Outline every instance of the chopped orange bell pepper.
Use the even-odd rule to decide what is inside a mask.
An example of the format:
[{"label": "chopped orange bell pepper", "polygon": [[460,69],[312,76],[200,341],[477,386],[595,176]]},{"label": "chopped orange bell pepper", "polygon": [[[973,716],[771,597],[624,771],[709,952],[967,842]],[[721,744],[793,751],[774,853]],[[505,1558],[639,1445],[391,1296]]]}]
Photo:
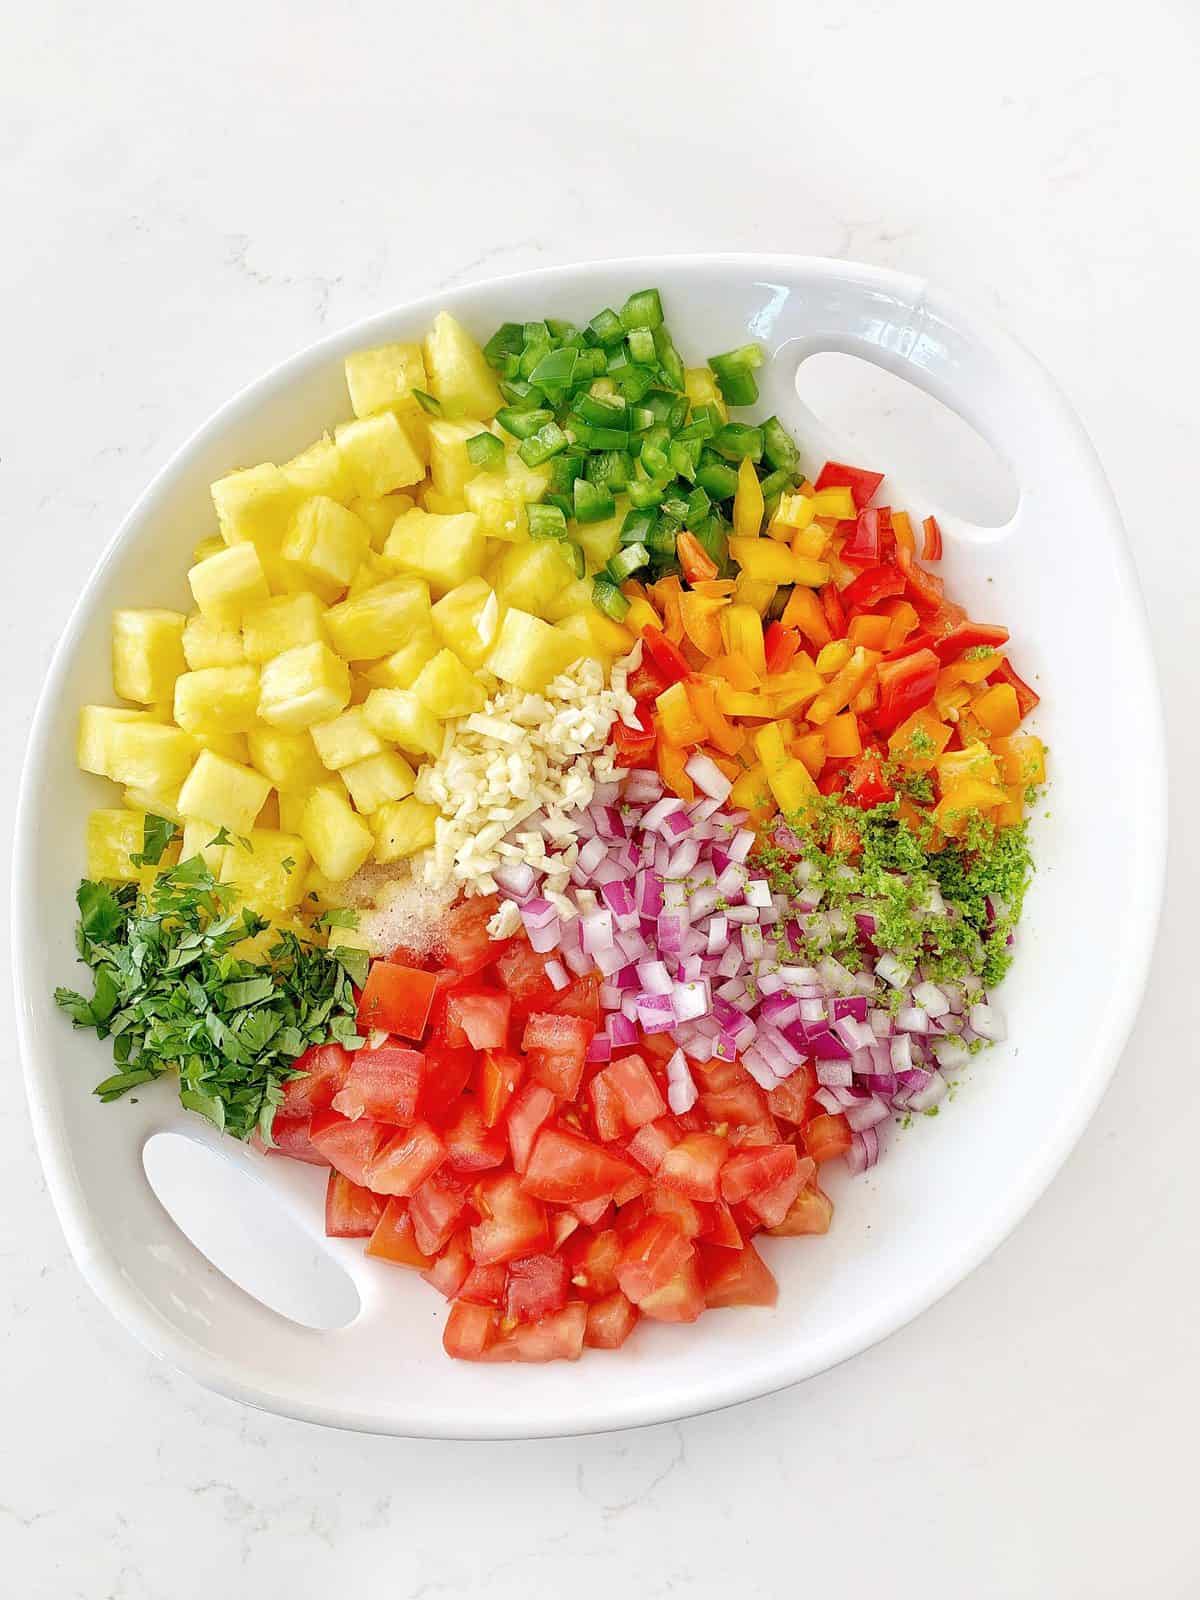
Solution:
[{"label": "chopped orange bell pepper", "polygon": [[891,619],[885,616],[861,614],[852,618],[849,623],[846,637],[851,645],[862,645],[874,650],[883,651],[888,647],[888,641],[891,625]]},{"label": "chopped orange bell pepper", "polygon": [[746,737],[744,732],[729,721],[718,707],[716,699],[716,687],[711,680],[697,678],[690,681],[687,686],[688,695],[695,716],[704,726],[708,741],[724,754],[735,755],[744,747]]},{"label": "chopped orange bell pepper", "polygon": [[801,736],[792,742],[792,750],[797,759],[801,761],[814,779],[821,773],[826,757],[827,749],[825,737],[821,733],[812,732]]},{"label": "chopped orange bell pepper", "polygon": [[903,511],[894,511],[892,515],[892,530],[895,541],[897,563],[903,571],[907,571],[916,555],[916,539],[908,513]]},{"label": "chopped orange bell pepper", "polygon": [[1000,786],[977,777],[965,777],[945,791],[933,813],[934,819],[944,832],[955,836],[965,831],[972,813],[990,812],[992,808],[1006,804],[1007,798],[1005,790]]},{"label": "chopped orange bell pepper", "polygon": [[689,804],[695,799],[695,787],[684,767],[688,758],[686,751],[660,737],[657,748],[657,763],[659,774],[664,784],[671,792]]},{"label": "chopped orange bell pepper", "polygon": [[1034,735],[1018,735],[1010,737],[997,737],[991,741],[992,749],[999,762],[1001,773],[1006,784],[1039,785],[1045,783],[1045,747],[1041,739]]},{"label": "chopped orange bell pepper", "polygon": [[757,537],[760,531],[765,508],[764,499],[756,471],[749,457],[743,457],[738,470],[738,484],[733,503],[732,516],[734,534],[739,537]]},{"label": "chopped orange bell pepper", "polygon": [[684,747],[698,744],[704,740],[706,732],[705,726],[693,710],[686,684],[681,681],[673,684],[659,695],[655,702],[658,723],[662,737],[673,746]]},{"label": "chopped orange bell pepper", "polygon": [[689,642],[704,656],[712,657],[721,653],[723,646],[719,615],[728,602],[724,599],[712,598],[694,589],[682,593],[679,602],[681,619],[684,633]]},{"label": "chopped orange bell pepper", "polygon": [[940,788],[943,794],[967,782],[978,782],[994,787],[1000,782],[996,758],[986,746],[980,743],[972,743],[960,750],[945,752],[937,757],[935,764]]},{"label": "chopped orange bell pepper", "polygon": [[776,715],[786,715],[802,706],[824,688],[824,683],[810,659],[800,652],[794,660],[791,668],[785,673],[768,679],[766,686]]},{"label": "chopped orange bell pepper", "polygon": [[853,653],[853,648],[846,639],[837,639],[830,642],[821,649],[816,660],[816,670],[824,677],[832,677],[848,663]]},{"label": "chopped orange bell pepper", "polygon": [[850,712],[844,712],[831,718],[825,725],[824,734],[826,754],[831,758],[851,758],[862,754],[862,744],[859,726],[856,716]]},{"label": "chopped orange bell pepper", "polygon": [[894,596],[881,602],[878,610],[889,618],[889,633],[884,647],[888,652],[897,649],[918,626],[919,618],[915,608],[906,600]]},{"label": "chopped orange bell pepper", "polygon": [[860,646],[855,649],[850,660],[825,687],[809,706],[806,713],[807,719],[816,726],[821,726],[849,703],[865,685],[874,672],[878,656]]},{"label": "chopped orange bell pepper", "polygon": [[761,678],[766,674],[765,646],[761,615],[750,604],[734,603],[725,609],[721,616],[721,629],[727,651],[731,654],[741,654],[754,672]]},{"label": "chopped orange bell pepper", "polygon": [[793,588],[780,622],[786,627],[797,629],[818,650],[829,643],[832,636],[818,597],[812,590],[801,586]]},{"label": "chopped orange bell pepper", "polygon": [[670,642],[677,645],[681,642],[684,633],[680,608],[682,588],[678,577],[672,576],[660,580],[649,589],[649,593],[663,617],[663,631]]},{"label": "chopped orange bell pepper", "polygon": [[766,629],[764,638],[766,671],[771,676],[785,672],[800,645],[800,637],[799,630],[786,627],[780,622],[771,622]]},{"label": "chopped orange bell pepper", "polygon": [[971,711],[992,737],[1008,737],[1017,731],[1021,720],[1021,714],[1016,693],[1009,683],[999,683],[989,687],[972,702]]},{"label": "chopped orange bell pepper", "polygon": [[888,738],[888,747],[892,757],[913,771],[922,772],[930,770],[949,742],[952,730],[938,719],[928,707],[923,707],[898,726]]},{"label": "chopped orange bell pepper", "polygon": [[676,541],[676,553],[684,575],[690,583],[716,579],[719,570],[712,558],[692,533],[688,531],[683,531],[678,534]]},{"label": "chopped orange bell pepper", "polygon": [[1025,811],[1023,787],[1019,784],[1008,785],[1004,785],[1005,801],[994,810],[993,817],[998,826],[1004,827],[1017,825],[1023,820]]},{"label": "chopped orange bell pepper", "polygon": [[760,685],[760,679],[744,656],[735,653],[717,656],[705,666],[704,673],[716,680],[722,682],[739,691],[755,691]]}]

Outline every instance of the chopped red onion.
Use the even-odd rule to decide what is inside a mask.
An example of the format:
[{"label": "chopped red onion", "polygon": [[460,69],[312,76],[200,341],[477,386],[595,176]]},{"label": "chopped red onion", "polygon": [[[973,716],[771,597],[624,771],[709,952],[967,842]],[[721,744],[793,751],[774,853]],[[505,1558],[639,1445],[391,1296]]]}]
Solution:
[{"label": "chopped red onion", "polygon": [[645,993],[667,995],[671,994],[673,979],[665,964],[658,960],[643,960],[637,964],[637,976]]},{"label": "chopped red onion", "polygon": [[961,1040],[951,1037],[936,1039],[931,1048],[940,1069],[947,1071],[954,1071],[965,1067],[971,1059],[969,1051]]},{"label": "chopped red onion", "polygon": [[780,1080],[764,1057],[754,1048],[750,1048],[742,1057],[742,1063],[759,1087],[768,1092],[777,1086]]},{"label": "chopped red onion", "polygon": [[637,1028],[635,1022],[620,1012],[609,1017],[606,1023],[606,1032],[615,1048],[620,1048],[635,1044],[637,1038]]},{"label": "chopped red onion", "polygon": [[693,1020],[707,1015],[710,1009],[709,986],[705,980],[693,982],[677,982],[673,985],[672,1000],[676,1021],[681,1023]]},{"label": "chopped red onion", "polygon": [[818,1083],[825,1087],[848,1086],[853,1082],[853,1071],[849,1060],[835,1060],[823,1058],[816,1061],[815,1067]]},{"label": "chopped red onion", "polygon": [[1005,1040],[1007,1030],[1002,1016],[990,1005],[979,1000],[971,1005],[968,1018],[970,1028],[982,1038],[997,1042]]},{"label": "chopped red onion", "polygon": [[564,965],[559,960],[550,960],[545,965],[545,974],[555,989],[561,991],[569,986],[570,978]]},{"label": "chopped red onion", "polygon": [[929,1017],[936,1019],[946,1014],[951,1008],[950,1003],[942,989],[932,982],[925,981],[918,984],[912,989],[912,998],[916,1005],[922,1008]]},{"label": "chopped red onion", "polygon": [[851,1145],[845,1156],[846,1165],[851,1174],[857,1176],[875,1165],[878,1159],[879,1151],[878,1133],[875,1127],[871,1127],[852,1134]]},{"label": "chopped red onion", "polygon": [[929,1032],[929,1017],[927,1012],[920,1007],[912,1006],[905,1006],[898,1009],[896,1016],[896,1026],[902,1032],[922,1034]]},{"label": "chopped red onion", "polygon": [[714,915],[709,922],[706,937],[707,953],[714,956],[721,952],[728,942],[729,934],[729,927],[727,919],[724,915]]}]

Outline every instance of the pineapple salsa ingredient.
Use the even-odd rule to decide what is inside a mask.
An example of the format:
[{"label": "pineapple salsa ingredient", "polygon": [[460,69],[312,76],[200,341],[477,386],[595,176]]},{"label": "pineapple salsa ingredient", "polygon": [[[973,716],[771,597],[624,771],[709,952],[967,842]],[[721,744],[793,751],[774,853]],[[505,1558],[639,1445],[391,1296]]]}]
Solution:
[{"label": "pineapple salsa ingredient", "polygon": [[[113,620],[113,688],[126,705],[83,709],[79,764],[121,786],[121,806],[92,813],[78,938],[95,993],[57,992],[75,1023],[112,1037],[117,1071],[95,1091],[107,1101],[175,1069],[183,1104],[270,1151],[327,1167],[326,1231],[421,1274],[451,1302],[444,1348],[464,1360],[543,1361],[621,1345],[639,1320],[694,1321],[707,1307],[775,1303],[776,1282],[754,1238],[827,1231],[833,1206],[816,1181],[825,1160],[869,1168],[892,1113],[935,1112],[954,1072],[1005,1029],[989,993],[1005,974],[1032,864],[1022,814],[1045,773],[1041,741],[1018,728],[1038,700],[1004,655],[1007,629],[970,622],[918,556],[908,515],[874,503],[881,475],[831,462],[810,482],[779,419],[731,423],[728,410],[757,400],[753,345],[685,370],[651,289],[577,327],[557,320],[504,325],[482,350],[444,313],[424,341],[358,353],[345,363],[353,417],[289,462],[236,471],[212,487],[220,536],[202,541],[189,574],[195,611],[120,611]],[[941,530],[925,520],[924,562],[942,558]]]}]

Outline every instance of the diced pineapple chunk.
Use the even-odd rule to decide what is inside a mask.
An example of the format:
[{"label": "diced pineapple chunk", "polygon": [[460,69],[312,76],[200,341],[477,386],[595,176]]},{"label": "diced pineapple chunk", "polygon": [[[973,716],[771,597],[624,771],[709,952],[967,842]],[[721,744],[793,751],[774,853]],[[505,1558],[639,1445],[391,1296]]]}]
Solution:
[{"label": "diced pineapple chunk", "polygon": [[180,855],[181,862],[200,856],[211,873],[219,879],[227,846],[212,842],[219,834],[219,830],[212,823],[202,819],[189,819],[184,822]]},{"label": "diced pineapple chunk", "polygon": [[322,495],[344,503],[350,499],[354,492],[353,484],[345,462],[333,439],[327,433],[281,467],[281,471],[286,481],[306,495]]},{"label": "diced pineapple chunk", "polygon": [[185,818],[202,820],[244,836],[250,831],[269,794],[271,785],[262,774],[204,749],[200,754],[180,791],[179,810]]},{"label": "diced pineapple chunk", "polygon": [[327,496],[312,496],[299,507],[292,521],[282,549],[284,559],[296,564],[307,574],[343,588],[347,586],[369,550],[370,542],[368,527],[352,512]]},{"label": "diced pineapple chunk", "polygon": [[378,585],[355,598],[344,600],[327,613],[325,621],[333,646],[341,656],[351,661],[376,660],[399,648],[416,633],[430,627],[430,595],[428,582],[417,576],[402,576]]},{"label": "diced pineapple chunk", "polygon": [[397,518],[412,508],[415,503],[412,494],[398,492],[376,497],[367,497],[354,500],[350,507],[368,526],[372,550],[377,553],[381,552]]},{"label": "diced pineapple chunk", "polygon": [[572,660],[589,656],[609,666],[616,657],[626,655],[633,648],[634,637],[627,629],[605,617],[593,608],[569,616],[555,624],[556,631],[571,643],[573,651]]},{"label": "diced pineapple chunk", "polygon": [[435,758],[441,753],[443,733],[440,723],[413,691],[400,689],[376,688],[369,695],[364,708],[367,723],[380,738],[397,744],[406,751]]},{"label": "diced pineapple chunk", "polygon": [[363,707],[359,705],[351,707],[329,721],[315,724],[310,728],[310,734],[318,755],[327,769],[336,770],[380,753],[383,748],[381,741],[367,724]]},{"label": "diced pineapple chunk", "polygon": [[172,696],[175,679],[187,668],[181,644],[186,619],[182,613],[157,609],[123,609],[113,613],[112,670],[115,693],[122,698],[146,704],[167,700]]},{"label": "diced pineapple chunk", "polygon": [[327,772],[319,758],[309,732],[260,727],[250,732],[247,741],[250,764],[282,791],[301,791],[327,780]]},{"label": "diced pineapple chunk", "polygon": [[187,667],[191,670],[199,670],[208,667],[238,665],[246,660],[241,631],[236,627],[222,628],[198,613],[188,617],[182,636],[182,647]]},{"label": "diced pineapple chunk", "polygon": [[232,546],[203,560],[188,571],[188,579],[193,595],[202,615],[219,628],[236,628],[246,611],[265,602],[270,593],[265,572],[256,545],[243,542]]},{"label": "diced pineapple chunk", "polygon": [[493,418],[503,402],[495,375],[478,345],[467,331],[450,313],[443,311],[436,316],[431,329],[424,342],[424,353],[430,388],[449,416]]},{"label": "diced pineapple chunk", "polygon": [[241,624],[245,655],[249,661],[260,664],[298,646],[320,642],[326,637],[323,622],[325,609],[315,594],[305,592],[272,597],[246,613]]},{"label": "diced pineapple chunk", "polygon": [[192,552],[192,563],[196,564],[227,547],[224,539],[218,534],[208,536],[198,542]]},{"label": "diced pineapple chunk", "polygon": [[427,580],[433,593],[439,597],[482,571],[487,542],[480,528],[478,516],[468,512],[455,515],[435,515],[415,507],[397,521],[385,545],[384,556],[394,567],[417,574]]},{"label": "diced pineapple chunk", "polygon": [[504,552],[496,566],[493,577],[497,595],[504,605],[541,615],[571,580],[572,574],[556,540],[537,540],[518,545]]},{"label": "diced pineapple chunk", "polygon": [[428,382],[421,347],[415,343],[397,342],[350,354],[345,361],[345,373],[352,409],[357,418],[367,417],[375,412],[411,403],[414,389],[427,390]]},{"label": "diced pineapple chunk", "polygon": [[343,881],[353,875],[366,861],[374,845],[373,833],[352,808],[341,784],[319,786],[311,792],[302,817],[301,834],[320,872],[335,882]]},{"label": "diced pineapple chunk", "polygon": [[278,796],[273,790],[268,796],[256,820],[256,827],[262,829],[278,830],[280,826]]},{"label": "diced pineapple chunk", "polygon": [[402,424],[393,412],[386,411],[337,426],[335,438],[357,493],[360,497],[379,497],[419,482],[424,475],[424,463],[421,452],[407,423]]},{"label": "diced pineapple chunk", "polygon": [[594,572],[605,566],[620,547],[620,529],[628,510],[627,502],[622,498],[616,500],[617,509],[613,516],[592,524],[577,524],[571,533],[575,541],[583,549],[589,572]]},{"label": "diced pineapple chunk", "polygon": [[247,735],[243,733],[235,733],[219,732],[205,729],[194,736],[199,747],[209,749],[218,754],[243,765],[250,764]]},{"label": "diced pineapple chunk", "polygon": [[368,816],[386,802],[402,799],[412,793],[415,785],[415,773],[409,763],[396,751],[386,750],[343,767],[340,775],[358,812]]},{"label": "diced pineapple chunk", "polygon": [[304,892],[304,881],[309,863],[309,852],[302,838],[288,833],[255,826],[249,833],[244,843],[237,839],[226,848],[220,872],[220,882],[236,886],[243,901],[257,908],[289,908],[300,902]]},{"label": "diced pineapple chunk", "polygon": [[430,448],[430,472],[434,489],[438,494],[461,500],[468,481],[479,473],[481,468],[470,461],[466,450],[467,440],[485,431],[483,422],[436,419],[429,424]]},{"label": "diced pineapple chunk", "polygon": [[465,485],[464,498],[467,509],[479,516],[481,529],[487,537],[517,544],[528,540],[528,521],[525,496],[500,471],[480,472]]},{"label": "diced pineapple chunk", "polygon": [[482,710],[486,701],[486,692],[470,671],[451,649],[442,649],[423,667],[411,690],[437,718],[446,719],[463,716]]},{"label": "diced pineapple chunk", "polygon": [[528,692],[539,692],[578,655],[573,643],[543,620],[527,612],[513,608],[505,613],[496,643],[487,661],[487,669],[504,681]]},{"label": "diced pineapple chunk", "polygon": [[558,623],[583,613],[594,610],[592,602],[592,579],[578,578],[570,580],[544,607],[545,620]]},{"label": "diced pineapple chunk", "polygon": [[237,471],[213,483],[211,492],[221,532],[227,545],[248,541],[264,548],[278,548],[301,496],[300,492],[275,464],[264,464]]},{"label": "diced pineapple chunk", "polygon": [[464,513],[467,509],[463,496],[440,493],[429,483],[418,490],[419,503],[422,509],[432,514],[441,515],[455,515]]},{"label": "diced pineapple chunk", "polygon": [[254,666],[246,665],[207,668],[182,674],[175,684],[174,715],[179,727],[195,733],[206,731],[232,733],[249,731],[255,726],[259,697],[259,675]]},{"label": "diced pineapple chunk", "polygon": [[376,860],[384,864],[408,857],[434,844],[436,835],[435,828],[439,812],[436,806],[425,804],[411,797],[380,805],[371,816]]},{"label": "diced pineapple chunk", "polygon": [[516,446],[509,444],[506,452],[505,478],[525,502],[536,502],[541,500],[550,487],[550,468],[546,465],[531,467],[521,457]]},{"label": "diced pineapple chunk", "polygon": [[143,851],[145,812],[115,809],[103,809],[90,812],[87,823],[86,843],[87,877],[94,880],[140,881],[144,870],[131,862],[130,856]]},{"label": "diced pineapple chunk", "polygon": [[349,668],[325,643],[317,642],[288,650],[265,664],[262,671],[258,711],[261,719],[274,727],[295,732],[302,731],[317,722],[327,721],[344,709],[350,698]]},{"label": "diced pineapple chunk", "polygon": [[139,787],[131,787],[124,788],[121,801],[126,808],[161,817],[177,823],[182,822],[182,815],[178,807],[179,788],[158,792]]},{"label": "diced pineapple chunk", "polygon": [[418,628],[407,642],[385,659],[368,668],[365,675],[368,682],[375,687],[405,689],[411,688],[424,665],[436,654],[439,646],[433,627]]},{"label": "diced pineapple chunk", "polygon": [[112,730],[116,724],[136,722],[156,724],[156,719],[146,712],[108,706],[91,705],[81,708],[76,753],[77,763],[82,770],[102,776],[111,777],[110,762],[110,742]]},{"label": "diced pineapple chunk", "polygon": [[151,718],[110,723],[105,740],[108,775],[120,784],[154,793],[173,793],[187,776],[197,756],[198,742],[182,729],[151,720]]},{"label": "diced pineapple chunk", "polygon": [[443,644],[454,651],[469,667],[478,668],[494,642],[499,628],[501,609],[498,597],[484,578],[478,576],[451,590],[433,606],[431,615],[435,632]]},{"label": "diced pineapple chunk", "polygon": [[344,598],[354,599],[392,578],[394,570],[375,552],[369,552],[356,571],[346,591]]},{"label": "diced pineapple chunk", "polygon": [[[280,829],[285,832],[299,834],[304,810],[313,786],[298,790],[279,790],[276,796]],[[322,770],[322,780],[327,782],[327,774]]]},{"label": "diced pineapple chunk", "polygon": [[370,936],[358,927],[333,926],[329,929],[327,937],[327,947],[330,951],[342,948],[370,951],[372,947]]}]

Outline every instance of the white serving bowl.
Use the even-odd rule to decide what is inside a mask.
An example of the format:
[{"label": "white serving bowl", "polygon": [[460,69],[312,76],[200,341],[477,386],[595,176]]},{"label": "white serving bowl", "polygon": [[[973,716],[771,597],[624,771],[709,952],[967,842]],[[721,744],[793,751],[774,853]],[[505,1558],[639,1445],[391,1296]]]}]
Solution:
[{"label": "white serving bowl", "polygon": [[[14,959],[20,1033],[33,1120],[50,1189],[76,1260],[101,1299],[148,1348],[208,1386],[249,1403],[330,1425],[406,1435],[485,1438],[555,1435],[652,1423],[756,1397],[824,1370],[889,1335],[957,1283],[1006,1236],[1057,1171],[1091,1115],[1132,1025],[1152,948],[1165,858],[1165,772],[1159,703],[1141,601],[1114,500],[1082,429],[1048,376],[1017,344],[912,277],[843,262],[779,256],[713,256],[616,261],[526,273],[437,295],[363,321],[285,362],[217,412],[163,469],[126,520],[85,588],[56,653],[33,725],[15,836]],[[1050,744],[1052,785],[1047,811],[1033,822],[1039,873],[1029,899],[1015,966],[1001,993],[1010,1039],[979,1060],[940,1117],[889,1135],[882,1164],[864,1179],[827,1178],[837,1208],[831,1233],[822,1239],[766,1240],[763,1250],[781,1283],[778,1307],[706,1315],[694,1328],[642,1325],[623,1350],[545,1367],[474,1366],[448,1361],[439,1346],[444,1304],[418,1277],[364,1258],[360,1242],[321,1238],[323,1174],[225,1142],[179,1108],[170,1082],[109,1108],[89,1092],[108,1067],[109,1047],[73,1029],[51,1000],[55,985],[77,982],[72,933],[86,815],[111,789],[76,770],[73,753],[79,705],[109,699],[109,614],[116,605],[185,604],[188,552],[213,523],[208,483],[236,466],[288,457],[348,412],[341,369],[346,352],[390,339],[417,339],[443,305],[483,338],[502,320],[551,315],[580,319],[650,283],[661,287],[671,328],[687,361],[757,338],[769,349],[761,402],[794,428],[809,464],[838,448],[796,398],[795,369],[807,355],[832,350],[859,355],[922,387],[966,417],[1013,467],[1021,499],[1008,525],[987,531],[966,524],[893,477],[880,498],[942,519],[948,587],[976,616],[1011,626],[1017,660],[1045,695],[1035,725]],[[272,1189],[355,1280],[362,1308],[346,1326],[319,1332],[279,1316],[218,1272],[178,1229],[147,1183],[141,1150],[155,1131],[175,1128],[215,1147]],[[1114,731],[1136,735],[1137,759],[1125,759]]]}]

